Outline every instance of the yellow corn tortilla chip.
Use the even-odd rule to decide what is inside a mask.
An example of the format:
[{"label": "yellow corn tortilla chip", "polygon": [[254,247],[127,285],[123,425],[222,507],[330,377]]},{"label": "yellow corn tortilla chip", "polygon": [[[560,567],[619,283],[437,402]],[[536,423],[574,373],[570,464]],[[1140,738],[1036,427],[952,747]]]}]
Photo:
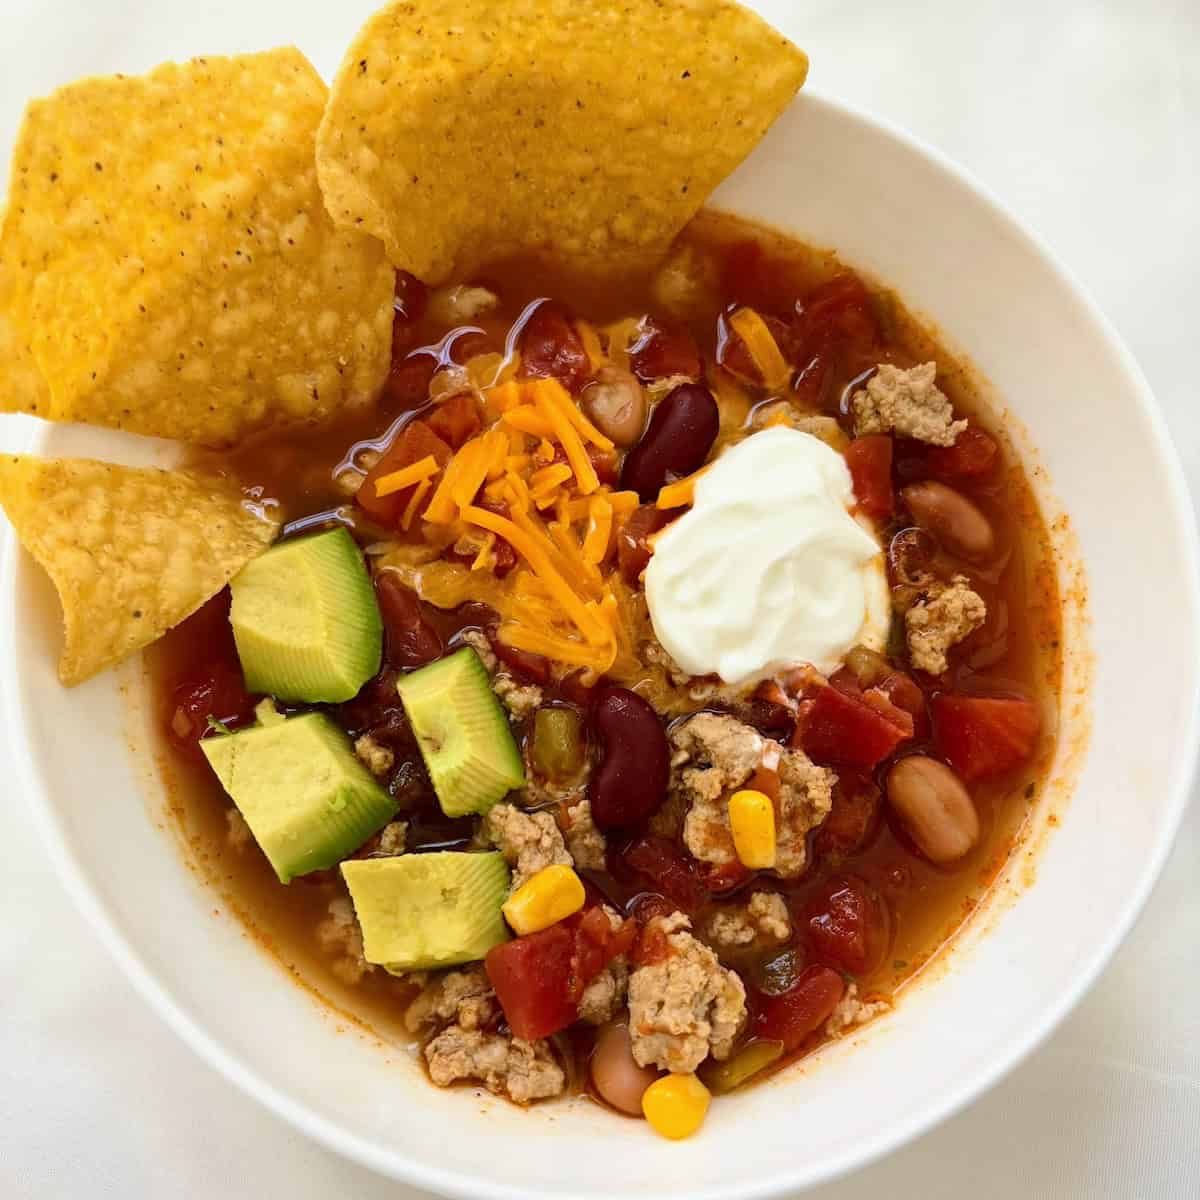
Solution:
[{"label": "yellow corn tortilla chip", "polygon": [[367,231],[384,240],[392,263],[434,284],[509,251],[546,246],[584,266],[611,267],[661,255],[719,182],[748,154],[801,86],[807,73],[807,56],[757,16],[728,0],[403,0],[379,11],[361,30],[339,69],[317,140],[318,171],[327,207],[338,225]]},{"label": "yellow corn tortilla chip", "polygon": [[9,202],[0,234],[0,410],[31,412],[55,420],[79,421],[210,445],[224,445],[269,424],[322,418],[338,408],[373,399],[389,367],[394,275],[377,240],[335,227],[324,209],[316,179],[315,137],[328,91],[301,52],[289,48],[258,54],[163,65],[145,76],[97,78],[74,83],[28,106],[14,155]]},{"label": "yellow corn tortilla chip", "polygon": [[150,644],[216,594],[242,566],[272,543],[278,523],[253,511],[229,483],[198,472],[127,468],[84,459],[43,460],[28,456],[0,457],[0,500],[21,542],[51,577],[63,607],[65,638],[58,674],[64,685],[73,686]]}]

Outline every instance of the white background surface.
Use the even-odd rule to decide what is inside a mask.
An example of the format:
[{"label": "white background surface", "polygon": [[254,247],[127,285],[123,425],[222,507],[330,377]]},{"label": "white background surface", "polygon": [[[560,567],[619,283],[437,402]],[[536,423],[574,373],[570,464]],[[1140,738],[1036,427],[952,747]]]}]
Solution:
[{"label": "white background surface", "polygon": [[[894,119],[965,165],[1066,259],[1130,344],[1160,399],[1194,489],[1200,485],[1200,398],[1194,361],[1200,326],[1200,0],[931,0],[902,4],[887,0],[756,3],[811,54],[813,86]],[[0,772],[0,1198],[183,1197],[416,1200],[418,1194],[352,1166],[309,1143],[233,1089],[174,1038],[111,964],[55,878],[25,809]],[[1041,1050],[971,1109],[891,1158],[813,1194],[821,1200],[874,1200],[882,1194],[926,1200],[1196,1196],[1200,1179],[1200,810],[1193,804],[1170,865],[1133,935],[1089,997]],[[128,0],[0,0],[0,158],[8,155],[25,98],[87,72],[145,69],[163,58],[261,48],[295,39],[327,76],[373,0]],[[23,421],[3,420],[0,446],[15,447],[28,435]],[[1120,486],[1137,486],[1112,463],[1097,463]],[[79,804],[89,803],[86,778],[80,780]]]}]

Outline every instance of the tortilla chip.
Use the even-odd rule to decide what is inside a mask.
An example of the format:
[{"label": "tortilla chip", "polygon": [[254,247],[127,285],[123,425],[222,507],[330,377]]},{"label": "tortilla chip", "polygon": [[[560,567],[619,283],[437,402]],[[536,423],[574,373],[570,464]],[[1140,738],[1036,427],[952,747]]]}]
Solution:
[{"label": "tortilla chip", "polygon": [[235,489],[220,479],[194,472],[128,468],[82,459],[43,460],[27,456],[5,456],[0,459],[0,501],[23,544],[51,577],[62,603],[66,636],[58,673],[64,685],[75,685],[148,645],[215,595],[246,562],[268,548],[277,531],[277,523],[254,512]]},{"label": "tortilla chip", "polygon": [[328,90],[307,60],[294,48],[161,66],[146,76],[98,78],[72,84],[28,106],[13,162],[10,201],[0,236],[0,408],[212,445],[227,444],[256,429],[284,421],[311,420],[374,397],[389,367],[394,276],[376,240],[335,228],[324,210],[316,179],[314,141]]},{"label": "tortilla chip", "polygon": [[515,250],[546,247],[584,266],[636,265],[661,255],[719,182],[749,153],[801,86],[807,73],[807,56],[757,16],[728,0],[403,0],[380,11],[362,29],[338,71],[316,146],[319,176],[327,207],[337,224],[373,233],[385,242],[391,262],[433,284]]}]

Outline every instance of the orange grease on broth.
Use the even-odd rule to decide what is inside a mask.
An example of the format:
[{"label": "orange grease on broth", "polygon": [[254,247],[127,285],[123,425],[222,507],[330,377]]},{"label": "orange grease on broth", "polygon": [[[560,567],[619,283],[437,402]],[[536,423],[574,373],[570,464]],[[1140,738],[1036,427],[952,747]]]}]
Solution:
[{"label": "orange grease on broth", "polygon": [[[1015,779],[973,785],[983,833],[979,844],[951,873],[914,856],[886,819],[872,843],[845,863],[888,897],[893,919],[893,942],[876,973],[860,981],[860,994],[890,994],[914,975],[960,930],[1018,849],[1028,853],[1023,840],[1053,757],[1062,669],[1060,597],[1048,533],[1027,480],[997,414],[984,406],[968,369],[939,347],[929,329],[908,314],[894,294],[874,288],[891,360],[904,365],[936,358],[940,385],[957,408],[999,440],[1006,458],[1004,505],[983,502],[1001,538],[1013,550],[1004,588],[983,587],[990,613],[982,640],[1007,606],[1009,643],[1002,676],[1034,686],[1047,726],[1037,756]],[[228,842],[226,812],[229,803],[207,767],[172,754],[160,759],[173,814],[197,867],[223,894],[250,934],[298,980],[350,1019],[391,1040],[408,1039],[400,1019],[413,988],[376,969],[352,986],[339,977],[314,935],[332,900],[346,893],[328,876],[281,885],[253,843],[238,851]],[[255,496],[277,500],[286,521],[350,503],[332,479],[353,443],[380,437],[398,414],[380,408],[348,415],[320,428],[257,436],[223,456],[199,455],[202,464],[230,474]],[[547,261],[522,259],[482,271],[470,280],[492,288],[502,298],[498,312],[473,323],[484,332],[470,352],[503,351],[506,331],[527,302],[545,294],[563,302],[579,316],[600,323],[622,316],[660,312],[647,279],[600,287],[574,279]],[[712,251],[752,235],[784,270],[799,296],[844,269],[833,253],[804,245],[726,214],[705,211],[687,229],[681,240]],[[177,632],[166,637],[146,655],[157,696],[164,696],[182,652]],[[783,892],[806,895],[837,869],[820,863],[797,884],[783,884]],[[715,320],[711,318],[690,327],[708,360],[714,356]],[[420,327],[413,346],[436,342],[444,330]],[[850,380],[838,377],[835,394]]]}]

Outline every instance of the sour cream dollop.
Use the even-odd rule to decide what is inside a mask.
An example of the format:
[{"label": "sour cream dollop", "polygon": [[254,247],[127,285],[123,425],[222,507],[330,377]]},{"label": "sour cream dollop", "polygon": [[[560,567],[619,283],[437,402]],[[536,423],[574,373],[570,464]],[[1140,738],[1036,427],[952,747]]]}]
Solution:
[{"label": "sour cream dollop", "polygon": [[843,456],[812,434],[778,426],[755,434],[723,453],[696,483],[692,508],[659,536],[645,575],[645,591],[656,636],[678,664],[692,675],[716,674],[731,685],[748,682],[800,663],[809,663],[825,674],[837,669],[849,649],[860,642],[880,649],[887,636],[891,604],[880,545],[850,512],[854,502],[851,478]]}]

